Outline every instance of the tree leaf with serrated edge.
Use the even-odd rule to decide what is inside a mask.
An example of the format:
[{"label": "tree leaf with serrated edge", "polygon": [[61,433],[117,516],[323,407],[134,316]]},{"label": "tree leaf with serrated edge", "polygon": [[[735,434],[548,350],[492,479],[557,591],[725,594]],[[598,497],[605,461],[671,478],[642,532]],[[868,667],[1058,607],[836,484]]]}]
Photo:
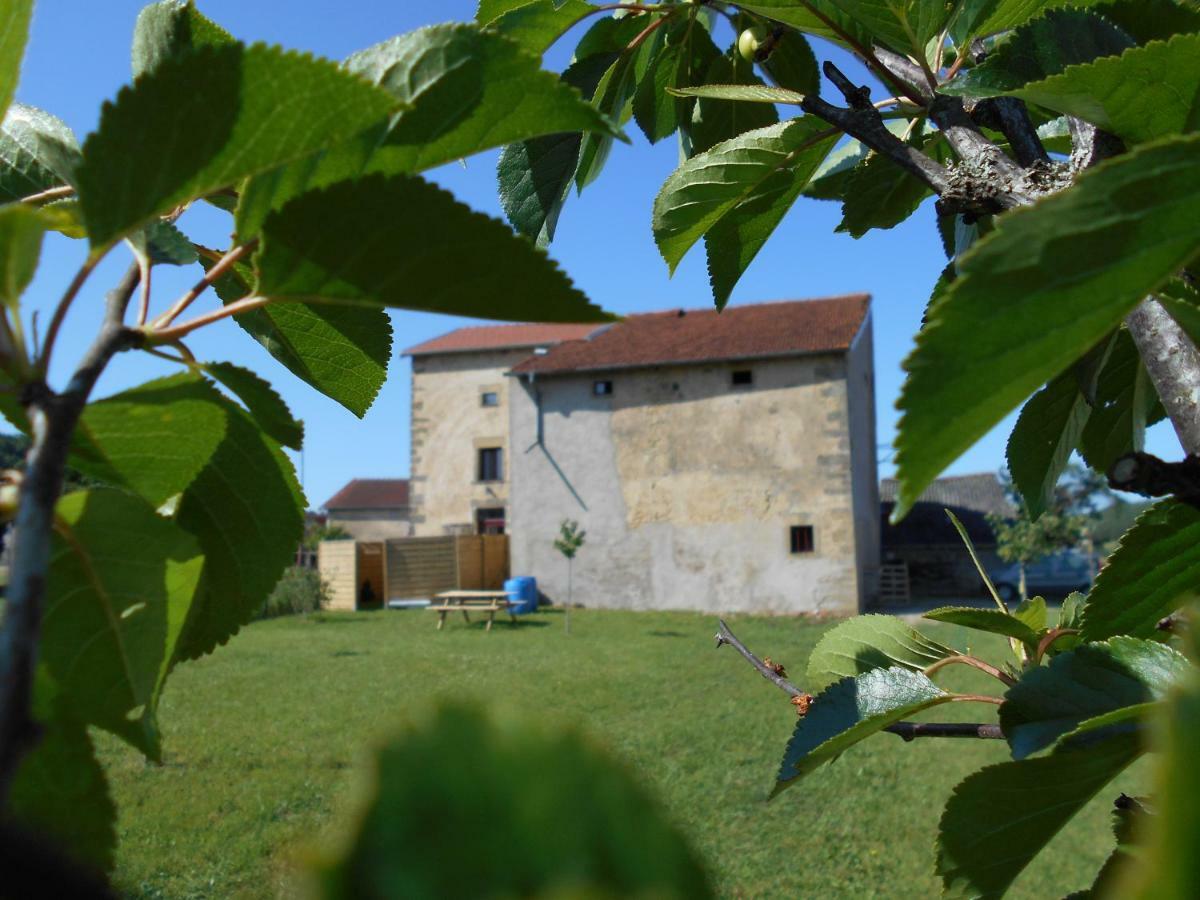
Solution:
[{"label": "tree leaf with serrated edge", "polygon": [[1080,390],[1078,379],[1074,371],[1067,371],[1051,381],[1025,404],[1007,443],[1006,458],[1014,483],[1020,492],[1030,519],[1036,521],[1052,502],[1055,487],[1071,455],[1077,447],[1092,409]]},{"label": "tree leaf with serrated edge", "polygon": [[828,0],[830,4],[854,19],[875,38],[901,52],[922,56],[929,41],[944,27],[955,5],[944,0]]},{"label": "tree leaf with serrated edge", "polygon": [[199,12],[191,0],[161,0],[143,8],[136,19],[131,55],[131,68],[135,79],[170,59],[185,55],[196,46],[217,46],[236,43],[232,35]]},{"label": "tree leaf with serrated edge", "polygon": [[1046,628],[1047,620],[1047,608],[1045,599],[1039,595],[1022,601],[1011,611],[1012,615],[1035,632],[1041,632]]},{"label": "tree leaf with serrated edge", "polygon": [[1107,0],[999,0],[994,4],[987,17],[979,26],[977,34],[986,35],[1019,26],[1033,18],[1050,10],[1065,7],[1085,8],[1097,5]]},{"label": "tree leaf with serrated edge", "polygon": [[[716,145],[736,138],[742,134],[769,127],[777,123],[779,118],[773,102],[743,102],[737,97],[697,95],[697,102],[692,117],[690,132],[693,153],[702,153]],[[740,85],[753,91],[779,91],[768,87],[754,72],[752,66],[733,48],[713,60],[705,74],[704,83],[717,86],[721,94]],[[678,89],[684,91],[704,90],[704,86]]]},{"label": "tree leaf with serrated edge", "polygon": [[871,45],[872,35],[854,14],[841,8],[836,0],[752,0],[745,3],[738,3],[739,9],[756,13],[791,26],[804,33],[818,36],[845,47]]},{"label": "tree leaf with serrated edge", "polygon": [[[572,322],[607,321],[612,317],[591,304],[544,253],[494,219],[472,211],[444,191],[417,177],[370,177],[302,195],[265,221],[261,249],[255,257],[258,293],[270,298],[383,305],[513,321]],[[421,210],[421,216],[396,216],[396,209]]]},{"label": "tree leaf with serrated edge", "polygon": [[820,79],[816,59],[808,42],[801,33],[785,28],[774,45],[769,55],[760,64],[779,87],[792,90],[802,95],[819,93]]},{"label": "tree leaf with serrated edge", "polygon": [[955,695],[945,692],[923,674],[899,667],[872,670],[853,678],[845,678],[830,685],[814,698],[807,714],[798,721],[787,747],[772,795],[774,797],[822,764],[831,760],[853,745],[894,723],[923,710],[953,700]]},{"label": "tree leaf with serrated edge", "polygon": [[160,220],[151,222],[139,231],[129,236],[126,241],[142,266],[143,274],[148,267],[155,264],[166,264],[180,266],[189,265],[198,261],[198,254],[192,242],[174,225],[165,221]]},{"label": "tree leaf with serrated edge", "polygon": [[0,10],[0,119],[8,108],[13,98],[18,82],[33,11],[33,0],[8,0]]},{"label": "tree leaf with serrated edge", "polygon": [[1200,55],[1200,34],[1185,34],[1130,49],[1120,56],[1103,58],[1085,65],[1071,66],[1060,74],[1012,90],[1009,94],[1058,112],[1079,117],[1131,143],[1142,143],[1177,133],[1194,131],[1200,122],[1200,65],[1195,64]]},{"label": "tree leaf with serrated edge", "polygon": [[947,803],[939,825],[936,872],[942,877],[946,896],[1000,897],[1026,866],[1076,813],[1141,753],[1137,735],[1122,734],[1085,748],[1061,749],[1048,756],[998,764],[980,769],[958,785]]},{"label": "tree leaf with serrated edge", "polygon": [[[842,200],[852,177],[854,170],[871,152],[867,147],[856,140],[851,139],[842,143],[826,157],[803,192],[806,197],[825,200]],[[908,120],[886,120],[885,127],[899,138],[907,131]]]},{"label": "tree leaf with serrated edge", "polygon": [[1117,2],[1105,2],[1092,8],[1095,12],[1122,28],[1140,44],[1155,40],[1165,40],[1178,33],[1200,31],[1200,7],[1175,0],[1117,0]]},{"label": "tree leaf with serrated edge", "polygon": [[809,659],[807,675],[813,687],[822,687],[837,679],[859,675],[871,670],[896,666],[919,671],[940,660],[959,652],[930,639],[893,616],[870,614],[850,618],[826,632],[815,646]]},{"label": "tree leaf with serrated edge", "polygon": [[1027,644],[1036,646],[1039,638],[1038,633],[1028,625],[1013,615],[996,609],[969,607],[941,607],[924,613],[923,617],[931,620],[957,625],[975,630],[1004,635],[1015,638]]},{"label": "tree leaf with serrated edge", "polygon": [[983,62],[939,88],[939,92],[955,96],[980,97],[995,96],[1062,72],[1069,66],[1086,63],[1101,57],[1118,54],[1135,45],[1134,40],[1120,28],[1101,17],[1079,9],[1050,10],[1018,28],[1009,40],[999,45]]},{"label": "tree leaf with serrated edge", "polygon": [[285,402],[269,383],[250,370],[227,362],[208,362],[201,365],[203,371],[229,390],[242,402],[261,429],[268,435],[283,446],[296,450],[301,450],[304,433],[304,424],[293,417]]},{"label": "tree leaf with serrated edge", "polygon": [[[966,529],[958,518],[948,507],[944,512],[959,535],[972,562],[984,585],[1000,610],[1007,614],[1007,607],[1000,597],[990,576],[983,565]],[[948,266],[938,284],[945,280],[952,284],[952,279],[947,279],[947,273],[952,268]],[[938,297],[937,287],[935,287],[934,298]]]},{"label": "tree leaf with serrated edge", "polygon": [[596,7],[582,0],[567,0],[558,4],[551,0],[532,0],[532,2],[489,4],[481,1],[476,18],[478,23],[495,29],[505,36],[519,42],[527,51],[541,55],[574,25],[596,12]]},{"label": "tree leaf with serrated edge", "polygon": [[1167,500],[1158,503],[1143,513],[1123,536],[1119,545],[1099,574],[1083,611],[1083,640],[1096,642],[1121,633],[1144,638],[1155,635],[1158,622],[1197,596],[1200,583],[1200,510],[1182,502]]},{"label": "tree leaf with serrated edge", "polygon": [[501,35],[462,23],[424,27],[353,54],[345,63],[346,69],[380,86],[403,105],[386,137],[387,151],[393,162],[392,171],[419,171],[511,142],[545,134],[572,130],[620,137],[620,130],[554,74],[541,69],[537,57],[524,51],[519,44]]},{"label": "tree leaf with serrated edge", "polygon": [[916,350],[904,362],[908,375],[897,407],[902,411],[896,445],[901,490],[894,515],[899,519],[940,472],[1033,391],[1058,374],[1120,323],[1124,315],[1190,258],[1200,243],[1200,217],[1194,214],[1200,192],[1200,136],[1171,138],[1107,162],[1081,175],[1074,186],[1031,207],[1010,212],[958,262],[959,277],[930,310],[930,323],[918,334]]},{"label": "tree leaf with serrated edge", "polygon": [[8,799],[8,813],[23,826],[65,848],[73,859],[99,872],[110,872],[113,867],[116,844],[116,809],[86,726],[57,708],[57,688],[42,666],[37,673],[33,698],[34,716],[42,730],[37,744],[22,760],[16,772]]},{"label": "tree leaf with serrated edge", "polygon": [[[1169,688],[1190,670],[1190,664],[1182,654],[1158,642],[1118,636],[1102,643],[1085,643],[1052,659],[1048,665],[1028,670],[1005,694],[1005,701],[1000,709],[1000,724],[1016,759],[1022,759],[1048,747],[1089,720],[1126,708],[1154,702],[1164,698]],[[1103,726],[1114,724],[1111,718],[1096,724]]]},{"label": "tree leaf with serrated edge", "polygon": [[836,140],[837,132],[815,117],[803,116],[730,140],[686,161],[665,182],[654,202],[653,227],[656,243],[672,273],[687,251],[707,232],[731,214],[747,207],[761,214],[764,205],[769,209],[785,208],[773,219],[776,224]]},{"label": "tree leaf with serrated edge", "polygon": [[[256,340],[277,360],[296,376],[361,418],[372,404],[386,377],[392,342],[391,322],[384,310],[378,308],[335,306],[324,304],[285,303],[268,306],[234,316],[235,322]],[[254,277],[250,268],[239,263],[213,284],[218,296],[227,305],[251,294]],[[207,270],[219,255],[206,252],[200,259]]]},{"label": "tree leaf with serrated edge", "polygon": [[816,165],[835,143],[838,135],[827,133],[825,138],[817,140],[815,134],[810,137],[811,145],[797,144],[790,164],[754,184],[708,228],[704,237],[710,282],[717,309],[724,308],[737,282],[806,186]]},{"label": "tree leaf with serrated edge", "polygon": [[179,204],[349,138],[385,117],[396,104],[387,93],[323,60],[259,44],[249,48],[232,44],[196,48],[186,55],[165,60],[103,108],[98,129],[87,139],[77,174],[78,190],[93,247],[104,247],[155,216],[166,213]]},{"label": "tree leaf with serrated edge", "polygon": [[62,708],[80,720],[110,730],[157,762],[161,755],[155,708],[183,623],[193,603],[204,559],[194,538],[169,520],[161,517],[144,500],[121,491],[101,488],[67,494],[56,507],[56,529],[49,567],[40,656],[60,690]]},{"label": "tree leaf with serrated edge", "polygon": [[303,531],[306,503],[290,462],[275,443],[260,430],[247,413],[228,400],[222,399],[228,418],[228,429],[219,449],[179,501],[174,520],[196,538],[205,554],[205,565],[199,590],[176,649],[175,660],[199,657],[223,644],[257,613],[294,555]]},{"label": "tree leaf with serrated edge", "polygon": [[671,95],[678,83],[680,66],[687,48],[685,44],[671,44],[661,50],[650,63],[646,74],[637,84],[634,95],[632,109],[635,120],[649,142],[653,144],[675,132],[678,126],[679,117],[678,112],[679,102]]},{"label": "tree leaf with serrated edge", "polygon": [[85,408],[74,437],[71,464],[81,471],[107,483],[134,491],[155,508],[184,491],[210,460],[222,442],[226,428],[226,416],[219,403],[221,395],[198,374],[181,374],[157,379],[93,403]]},{"label": "tree leaf with serrated edge", "polygon": [[57,187],[73,183],[73,175],[81,157],[75,135],[63,121],[42,110],[19,103],[12,103],[0,127],[0,202],[15,201]]},{"label": "tree leaf with serrated edge", "polygon": [[1093,407],[1077,445],[1087,464],[1101,472],[1106,472],[1120,456],[1143,449],[1145,429],[1165,415],[1133,340],[1125,329],[1121,329],[1114,339],[1112,348],[1099,374]]},{"label": "tree leaf with serrated edge", "polygon": [[702,86],[679,88],[669,88],[667,92],[673,95],[722,100],[776,104],[799,104],[804,100],[804,95],[788,89],[759,84],[707,84]]},{"label": "tree leaf with serrated edge", "polygon": [[44,234],[47,228],[47,218],[37,208],[18,204],[12,204],[0,207],[0,303],[11,309],[17,309],[21,297],[37,270]]},{"label": "tree leaf with serrated edge", "polygon": [[933,194],[923,181],[897,167],[891,159],[875,152],[853,171],[843,195],[843,218],[835,230],[848,233],[857,240],[872,229],[889,229],[901,223],[914,213],[924,199]]},{"label": "tree leaf with serrated edge", "polygon": [[[602,76],[592,97],[592,103],[598,112],[615,120],[620,120],[627,103],[631,100],[636,84],[635,70],[638,52],[641,48],[623,51]],[[582,140],[578,165],[575,175],[576,190],[580,192],[599,176],[610,152],[613,138],[607,134],[585,133]]]}]

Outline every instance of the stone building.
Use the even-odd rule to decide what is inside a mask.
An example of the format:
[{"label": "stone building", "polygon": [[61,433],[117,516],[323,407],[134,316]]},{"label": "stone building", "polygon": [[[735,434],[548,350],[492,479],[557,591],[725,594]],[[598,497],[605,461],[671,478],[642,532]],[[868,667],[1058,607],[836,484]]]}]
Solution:
[{"label": "stone building", "polygon": [[326,513],[325,524],[342,528],[359,541],[374,541],[411,536],[412,530],[408,479],[352,479],[322,506]]},{"label": "stone building", "polygon": [[[857,296],[742,306],[725,310],[680,310],[631,316],[619,323],[551,336],[541,325],[464,329],[413,349],[414,503],[418,533],[436,533],[456,521],[483,531],[488,517],[479,510],[503,508],[513,573],[534,575],[550,600],[566,599],[566,564],[551,544],[563,519],[575,519],[588,533],[574,564],[574,600],[595,607],[774,612],[854,612],[874,600],[879,562],[879,500],[876,464],[873,356],[868,296]],[[485,480],[483,449],[500,448],[504,468],[498,481]],[[514,345],[526,326],[537,339]],[[481,398],[491,390],[498,394],[496,407]]]}]

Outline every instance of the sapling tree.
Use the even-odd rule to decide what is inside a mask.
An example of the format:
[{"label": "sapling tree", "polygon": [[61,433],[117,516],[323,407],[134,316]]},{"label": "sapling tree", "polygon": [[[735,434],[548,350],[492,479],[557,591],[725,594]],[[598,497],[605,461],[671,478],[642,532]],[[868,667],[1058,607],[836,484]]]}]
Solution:
[{"label": "sapling tree", "polygon": [[[765,664],[722,624],[717,643],[734,645],[803,712],[782,760],[776,795],[874,733],[1006,740],[1013,760],[981,769],[957,786],[941,818],[935,865],[949,894],[998,897],[1074,814],[1155,743],[1146,732],[1168,706],[1189,720],[1170,729],[1166,765],[1174,775],[1197,745],[1195,666],[1162,627],[1200,583],[1200,300],[1194,267],[1200,250],[1200,6],[1193,0],[764,0],[606,4],[612,16],[592,21],[598,7],[570,0],[481,0],[477,20],[541,53],[577,23],[587,22],[563,77],[619,122],[632,119],[651,143],[676,134],[682,161],[652,203],[652,235],[670,270],[703,241],[715,304],[721,309],[763,245],[802,197],[841,203],[841,230],[854,237],[900,224],[931,198],[946,260],[905,368],[895,460],[901,488],[894,515],[902,517],[939,472],[1011,412],[1021,408],[1006,452],[1013,479],[1031,516],[1041,517],[1073,452],[1115,486],[1164,499],[1137,519],[1086,598],[1074,595],[1053,624],[1043,604],[935,611],[929,617],[1010,638],[1011,658],[993,661],[943,645],[895,618],[862,615],[833,628],[812,652],[805,691]],[[499,164],[500,198],[516,230],[543,243],[552,239],[572,185],[581,191],[597,178],[612,143],[608,136],[578,132],[518,142],[505,149]],[[1194,848],[1200,811],[1189,801],[1171,803],[1171,821],[1154,828],[1159,868],[1126,876],[1144,896],[1195,896]],[[1186,458],[1167,462],[1141,452],[1145,426],[1168,417]],[[938,672],[963,664],[990,675],[995,692],[965,695],[938,685]],[[917,713],[948,704],[969,704],[986,714],[978,723],[911,722]],[[831,59],[818,68],[813,42],[855,57],[870,75],[861,85]],[[1109,893],[1138,855],[1122,850],[1097,878],[1096,893]]]},{"label": "sapling tree", "polygon": [[564,606],[564,632],[569,633],[570,610],[572,605],[573,567],[573,561],[578,551],[585,542],[586,531],[579,528],[578,521],[564,519],[560,524],[560,531],[554,542],[554,547],[566,558],[568,573],[568,590],[566,602]]}]

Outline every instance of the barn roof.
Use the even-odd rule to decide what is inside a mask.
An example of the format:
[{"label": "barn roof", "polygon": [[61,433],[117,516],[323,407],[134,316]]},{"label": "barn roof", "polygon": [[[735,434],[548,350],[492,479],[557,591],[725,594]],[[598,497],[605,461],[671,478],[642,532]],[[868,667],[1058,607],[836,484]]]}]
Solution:
[{"label": "barn roof", "polygon": [[1011,518],[1017,514],[994,473],[978,473],[961,476],[949,476],[936,480],[923,492],[906,517],[898,523],[890,523],[890,517],[897,497],[898,483],[896,479],[882,479],[880,487],[883,520],[882,538],[884,549],[904,546],[961,545],[961,539],[945,512],[947,508],[959,518],[973,544],[977,546],[994,546],[995,536],[986,516],[990,514]]},{"label": "barn roof", "polygon": [[581,339],[602,326],[593,324],[514,324],[464,327],[411,347],[404,351],[404,355],[413,356],[430,354],[457,353],[490,350],[517,349],[554,345],[564,341]]},{"label": "barn roof", "polygon": [[353,479],[348,483],[324,504],[324,508],[331,511],[342,509],[386,509],[407,508],[409,504],[409,483],[407,479]]}]

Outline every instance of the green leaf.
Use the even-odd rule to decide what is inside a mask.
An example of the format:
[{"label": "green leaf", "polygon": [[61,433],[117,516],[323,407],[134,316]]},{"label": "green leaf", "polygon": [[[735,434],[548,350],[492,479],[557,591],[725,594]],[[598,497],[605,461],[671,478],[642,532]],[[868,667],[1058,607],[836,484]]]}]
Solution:
[{"label": "green leaf", "polygon": [[829,0],[830,4],[854,19],[874,37],[898,51],[923,56],[927,44],[945,25],[955,5],[945,0]]},{"label": "green leaf", "polygon": [[805,96],[789,89],[768,86],[764,84],[707,84],[702,86],[667,89],[671,95],[734,101],[779,104],[800,104]]},{"label": "green leaf", "polygon": [[183,56],[196,47],[225,45],[237,43],[232,35],[200,13],[191,0],[161,0],[143,8],[136,19],[131,55],[131,67],[135,78],[155,69],[165,61]]},{"label": "green leaf", "polygon": [[[962,523],[950,509],[946,508],[944,512],[958,533],[979,576],[984,585],[1000,610],[1007,614],[1008,610],[980,559],[975,547]],[[934,290],[934,300],[939,297],[939,288],[945,283],[952,283],[952,266],[948,264]]]},{"label": "green leaf", "polygon": [[1105,163],[1082,175],[1071,189],[998,218],[995,229],[959,260],[959,278],[931,308],[930,317],[905,365],[908,376],[901,395],[897,459],[901,490],[895,516],[901,516],[940,472],[1027,396],[1067,367],[1118,325],[1127,312],[1196,253],[1200,240],[1200,218],[1194,214],[1200,190],[1200,136],[1172,138]]},{"label": "green leaf", "polygon": [[[553,322],[608,321],[611,317],[589,303],[545,254],[497,221],[469,209],[444,191],[420,179],[406,176],[387,178],[374,176],[302,195],[265,222],[261,249],[255,259],[260,295],[281,299],[375,304],[495,319]],[[396,209],[421,210],[421,215],[396,216]]]},{"label": "green leaf", "polygon": [[798,721],[787,747],[772,797],[777,795],[823,763],[830,761],[854,744],[915,713],[952,700],[955,696],[942,690],[923,674],[900,667],[872,670],[853,678],[845,678],[829,686],[814,699],[807,714]]},{"label": "green leaf", "polygon": [[93,247],[105,247],[134,228],[188,200],[234,184],[248,177],[351,137],[386,116],[396,104],[387,94],[326,61],[272,47],[231,45],[199,47],[185,56],[165,60],[103,108],[98,130],[87,139],[77,175],[79,194]]},{"label": "green leaf", "polygon": [[2,117],[12,101],[19,80],[21,65],[28,37],[33,8],[33,0],[8,0],[0,10],[0,117]]},{"label": "green leaf", "polygon": [[[612,897],[710,898],[714,895],[703,866],[683,836],[627,769],[575,731],[555,730],[536,720],[499,720],[464,706],[442,706],[431,718],[382,745],[372,759],[369,791],[364,791],[353,818],[335,830],[334,844],[310,864],[313,897]],[[446,840],[431,840],[431,827]]]},{"label": "green leaf", "polygon": [[860,22],[854,12],[842,8],[837,0],[752,0],[738,5],[742,10],[759,14],[791,26],[805,33],[821,37],[845,47],[850,45],[846,40],[846,36],[860,46],[870,46],[873,37],[864,23]]},{"label": "green leaf", "polygon": [[1094,7],[1107,0],[997,0],[987,17],[981,24],[976,33],[986,35],[1019,26],[1033,18],[1050,10],[1068,6],[1078,8]]},{"label": "green leaf", "polygon": [[49,568],[40,657],[60,689],[62,708],[80,720],[106,728],[157,761],[161,754],[155,713],[158,699],[181,628],[193,602],[204,560],[194,539],[139,498],[114,489],[94,489],[65,495],[56,507],[57,528]]},{"label": "green leaf", "polygon": [[[739,265],[732,267],[739,275],[793,202],[836,140],[837,132],[815,117],[803,116],[732,139],[686,161],[667,180],[654,202],[653,232],[660,251],[673,273],[687,251],[705,234],[722,222],[726,238],[745,228],[756,238],[735,256]],[[716,248],[718,257],[726,252],[718,241]]]},{"label": "green leaf", "polygon": [[498,3],[489,3],[485,1],[480,3],[476,18],[478,24],[489,26],[519,43],[528,51],[539,55],[543,53],[573,26],[596,11],[596,7],[582,0],[566,0],[559,2],[552,0],[527,0],[520,2],[508,0]]},{"label": "green leaf", "polygon": [[142,267],[144,278],[146,269],[155,264],[166,264],[180,266],[189,265],[198,261],[198,254],[191,240],[172,224],[162,220],[152,221],[142,229],[126,239],[129,246]]},{"label": "green leaf", "polygon": [[[848,187],[856,167],[866,159],[871,151],[867,147],[856,140],[847,140],[830,153],[818,168],[803,193],[807,197],[826,200],[842,200]],[[908,128],[908,120],[899,119],[885,121],[885,127],[898,137],[903,137]]]},{"label": "green leaf", "polygon": [[1181,502],[1167,499],[1148,509],[1123,536],[1119,545],[1097,577],[1083,614],[1083,638],[1087,641],[1096,641],[1123,634],[1141,637],[1154,637],[1158,622],[1197,595],[1197,585],[1200,581],[1200,510]]},{"label": "green leaf", "polygon": [[679,86],[681,65],[688,46],[681,44],[673,44],[667,46],[654,56],[649,65],[646,74],[637,84],[633,99],[632,110],[635,120],[649,142],[653,144],[675,132],[679,119],[678,111],[681,104],[669,94]]},{"label": "green leaf", "polygon": [[1047,608],[1045,599],[1039,595],[1022,601],[1010,613],[1016,618],[1027,625],[1032,631],[1040,633],[1045,629],[1047,624]]},{"label": "green leaf", "polygon": [[1061,113],[1078,116],[1120,137],[1129,143],[1141,143],[1176,133],[1195,131],[1200,119],[1200,34],[1186,34],[1131,49],[1119,56],[1102,58],[1086,65],[1072,66],[1059,74],[1014,90],[1010,94]]},{"label": "green leaf", "polygon": [[[638,50],[626,50],[621,53],[602,76],[592,97],[592,104],[598,112],[615,120],[623,120],[623,111],[632,98],[636,83],[636,66]],[[581,191],[599,176],[611,149],[613,137],[607,134],[588,133],[583,136],[575,179],[577,191]]]},{"label": "green leaf", "polygon": [[[237,315],[234,320],[292,373],[361,418],[372,404],[385,379],[391,352],[392,332],[390,320],[383,309],[295,303],[273,305]],[[252,293],[253,275],[249,267],[238,264],[213,286],[223,302],[229,304]],[[212,257],[207,255],[201,259],[206,268],[212,265]]]},{"label": "green leaf", "polygon": [[552,73],[542,70],[538,58],[507,37],[469,25],[446,24],[418,29],[354,54],[344,63],[347,70],[381,87],[403,105],[385,139],[389,172],[420,171],[495,147],[541,135],[570,131],[595,132],[609,137],[620,136],[620,130],[583,99],[579,93]]},{"label": "green leaf", "polygon": [[889,229],[906,220],[932,192],[924,182],[912,175],[899,169],[891,159],[874,152],[851,175],[843,196],[843,219],[835,230],[848,233],[857,240],[872,229]]},{"label": "green leaf", "polygon": [[[717,87],[716,95],[698,96],[698,100],[692,116],[690,131],[693,152],[702,153],[719,144],[755,130],[770,127],[778,122],[778,115],[773,102],[796,102],[800,101],[740,102],[746,98],[727,95],[730,89],[740,86],[755,93],[763,91],[776,94],[779,89],[768,88],[754,72],[751,64],[744,60],[734,47],[728,52],[715,58],[705,74],[705,83]],[[702,86],[678,89],[687,92],[705,90]]]},{"label": "green leaf", "polygon": [[232,392],[244,405],[262,430],[274,440],[283,446],[296,450],[301,450],[304,433],[304,424],[293,417],[285,402],[269,383],[250,370],[225,362],[209,362],[202,365],[202,370]]},{"label": "green leaf", "polygon": [[290,462],[275,443],[260,430],[251,418],[231,401],[221,399],[228,418],[228,428],[219,449],[180,499],[174,518],[178,525],[193,535],[206,554],[201,585],[175,652],[175,660],[195,658],[214,650],[254,617],[287,566],[292,562],[303,531],[306,503]]},{"label": "green leaf", "polygon": [[939,93],[971,97],[995,96],[1063,72],[1068,66],[1086,63],[1098,58],[1121,53],[1135,44],[1134,40],[1120,28],[1100,16],[1078,9],[1051,10],[1020,27],[1009,40],[999,45],[980,65],[968,70],[941,88]]},{"label": "green leaf", "polygon": [[924,613],[924,618],[1015,638],[1027,644],[1036,646],[1039,638],[1037,631],[1015,616],[995,609],[968,607],[941,607]]},{"label": "green leaf", "polygon": [[222,442],[226,428],[226,416],[220,404],[220,395],[203,378],[193,374],[181,374],[155,380],[87,405],[77,428],[71,465],[104,482],[132,490],[156,508],[184,491],[200,473]]},{"label": "green leaf", "polygon": [[81,157],[74,134],[63,121],[41,109],[13,102],[0,126],[0,202],[18,201],[25,197],[73,182],[74,171]]},{"label": "green leaf", "polygon": [[1094,7],[1094,11],[1123,29],[1135,38],[1138,43],[1145,43],[1154,40],[1166,40],[1178,33],[1193,32],[1200,30],[1200,8],[1188,0],[1117,0]]},{"label": "green leaf", "polygon": [[816,60],[811,47],[802,34],[791,30],[784,30],[768,56],[761,64],[771,78],[780,88],[789,89],[802,95],[819,93],[820,79]]},{"label": "green leaf", "polygon": [[1080,390],[1079,381],[1074,371],[1067,371],[1052,380],[1026,403],[1008,440],[1006,458],[1014,482],[1024,500],[1030,520],[1036,521],[1053,502],[1054,489],[1072,453],[1078,445],[1092,409]]},{"label": "green leaf", "polygon": [[1143,449],[1146,426],[1162,418],[1164,413],[1136,347],[1128,332],[1122,329],[1116,335],[1111,351],[1100,372],[1092,411],[1077,445],[1087,464],[1101,472],[1106,472],[1120,456]]},{"label": "green leaf", "polygon": [[1002,895],[1025,867],[1077,812],[1141,753],[1137,736],[1125,734],[1082,749],[1063,749],[1045,757],[1003,763],[978,770],[957,786],[948,802],[939,825],[937,872],[943,878],[945,895],[996,898]]},{"label": "green leaf", "polygon": [[807,676],[814,687],[822,687],[837,679],[856,676],[872,670],[900,666],[918,672],[941,659],[958,654],[954,650],[930,639],[893,616],[871,614],[850,618],[826,632],[813,650],[808,663]]},{"label": "green leaf", "polygon": [[37,271],[43,237],[47,227],[47,218],[36,208],[19,204],[12,204],[0,207],[0,302],[10,309],[16,309],[23,293]]},{"label": "green leaf", "polygon": [[[1007,692],[1000,710],[1000,724],[1016,759],[1021,759],[1045,749],[1089,720],[1129,707],[1139,706],[1163,699],[1171,686],[1179,681],[1192,668],[1186,657],[1161,643],[1126,637],[1115,637],[1104,643],[1083,643],[1074,650],[1057,655],[1047,666],[1030,669]],[[1099,724],[1112,725],[1109,720]]]},{"label": "green leaf", "polygon": [[113,868],[116,845],[116,809],[86,726],[54,708],[54,702],[46,702],[44,687],[53,681],[40,669],[34,698],[35,711],[42,733],[36,747],[22,760],[14,778],[8,800],[8,813],[24,826],[51,839],[78,861],[100,872],[109,872]]}]

